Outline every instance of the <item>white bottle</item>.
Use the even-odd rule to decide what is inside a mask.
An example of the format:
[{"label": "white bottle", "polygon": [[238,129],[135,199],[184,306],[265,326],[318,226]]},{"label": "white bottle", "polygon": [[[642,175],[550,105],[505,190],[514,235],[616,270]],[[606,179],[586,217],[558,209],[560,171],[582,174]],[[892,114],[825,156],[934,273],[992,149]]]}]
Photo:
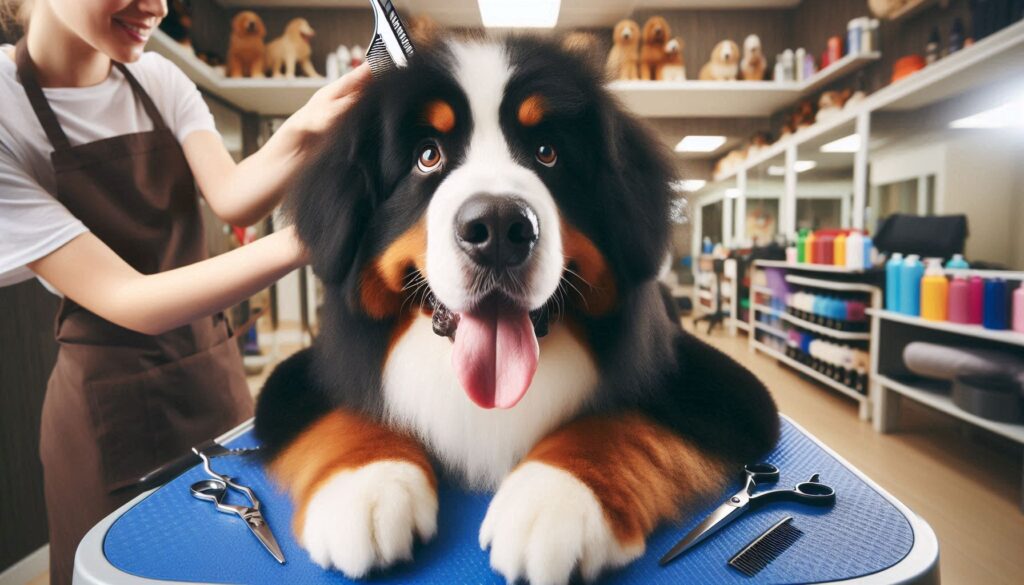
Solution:
[{"label": "white bottle", "polygon": [[858,231],[853,231],[846,237],[846,268],[853,270],[862,270],[865,265],[863,237]]}]

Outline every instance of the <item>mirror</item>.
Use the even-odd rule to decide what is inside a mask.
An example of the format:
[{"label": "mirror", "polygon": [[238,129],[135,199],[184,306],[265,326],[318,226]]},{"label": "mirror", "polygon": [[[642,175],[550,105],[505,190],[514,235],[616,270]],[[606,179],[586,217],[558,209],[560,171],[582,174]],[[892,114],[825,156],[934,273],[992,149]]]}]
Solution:
[{"label": "mirror", "polygon": [[748,242],[754,245],[765,245],[774,240],[781,230],[781,220],[782,200],[785,192],[784,175],[785,156],[780,154],[748,170],[747,176],[745,210],[742,222],[744,233],[739,236],[741,241]]},{"label": "mirror", "polygon": [[854,189],[854,171],[855,155],[861,143],[852,121],[803,144],[797,148],[796,225],[797,230],[846,229],[852,227],[852,205]]}]

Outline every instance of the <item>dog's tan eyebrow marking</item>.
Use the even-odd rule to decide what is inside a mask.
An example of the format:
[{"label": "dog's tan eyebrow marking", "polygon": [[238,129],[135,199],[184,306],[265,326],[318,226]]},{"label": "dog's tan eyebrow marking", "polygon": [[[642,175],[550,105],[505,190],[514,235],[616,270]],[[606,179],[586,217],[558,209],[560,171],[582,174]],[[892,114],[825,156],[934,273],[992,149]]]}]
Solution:
[{"label": "dog's tan eyebrow marking", "polygon": [[517,116],[519,123],[526,127],[531,127],[535,126],[541,122],[546,113],[546,104],[544,98],[539,94],[532,94],[525,99],[519,107]]},{"label": "dog's tan eyebrow marking", "polygon": [[454,110],[445,100],[437,99],[427,103],[424,109],[423,114],[424,119],[436,130],[441,133],[445,134],[454,129],[456,122],[456,116]]}]

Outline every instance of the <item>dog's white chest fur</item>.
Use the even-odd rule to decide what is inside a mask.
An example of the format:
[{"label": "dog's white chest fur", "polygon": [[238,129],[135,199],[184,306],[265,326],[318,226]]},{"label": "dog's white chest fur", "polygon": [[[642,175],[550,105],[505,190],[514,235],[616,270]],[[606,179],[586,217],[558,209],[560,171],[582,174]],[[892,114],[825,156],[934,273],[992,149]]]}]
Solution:
[{"label": "dog's white chest fur", "polygon": [[486,489],[495,488],[517,462],[544,436],[577,412],[591,394],[598,381],[597,369],[587,349],[561,324],[552,323],[548,335],[541,339],[539,367],[527,394],[514,408],[486,410],[472,403],[457,381],[451,362],[451,342],[433,333],[430,317],[418,316],[390,352],[382,374],[386,415],[391,423],[412,433],[425,443],[428,449],[449,468],[461,474],[468,486]]}]

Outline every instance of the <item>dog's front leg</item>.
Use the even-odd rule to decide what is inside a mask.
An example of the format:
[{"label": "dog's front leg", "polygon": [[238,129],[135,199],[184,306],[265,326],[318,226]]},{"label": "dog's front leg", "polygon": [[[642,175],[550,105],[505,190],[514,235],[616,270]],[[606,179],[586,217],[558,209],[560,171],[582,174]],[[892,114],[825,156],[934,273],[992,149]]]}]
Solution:
[{"label": "dog's front leg", "polygon": [[646,537],[660,521],[677,516],[681,507],[707,497],[724,484],[723,466],[675,434],[638,413],[589,417],[568,425],[543,439],[503,482],[490,505],[480,531],[481,548],[490,547],[491,566],[511,583],[522,577],[534,585],[567,583],[577,566],[585,580],[594,580],[603,569],[624,565],[644,553]]},{"label": "dog's front leg", "polygon": [[329,413],[312,425],[270,462],[269,470],[274,479],[288,490],[295,504],[293,529],[299,542],[317,563],[325,568],[336,567],[351,578],[361,577],[374,568],[388,566],[398,561],[411,559],[414,536],[427,541],[435,535],[438,504],[435,476],[422,446],[414,439],[354,413],[339,410]]}]

